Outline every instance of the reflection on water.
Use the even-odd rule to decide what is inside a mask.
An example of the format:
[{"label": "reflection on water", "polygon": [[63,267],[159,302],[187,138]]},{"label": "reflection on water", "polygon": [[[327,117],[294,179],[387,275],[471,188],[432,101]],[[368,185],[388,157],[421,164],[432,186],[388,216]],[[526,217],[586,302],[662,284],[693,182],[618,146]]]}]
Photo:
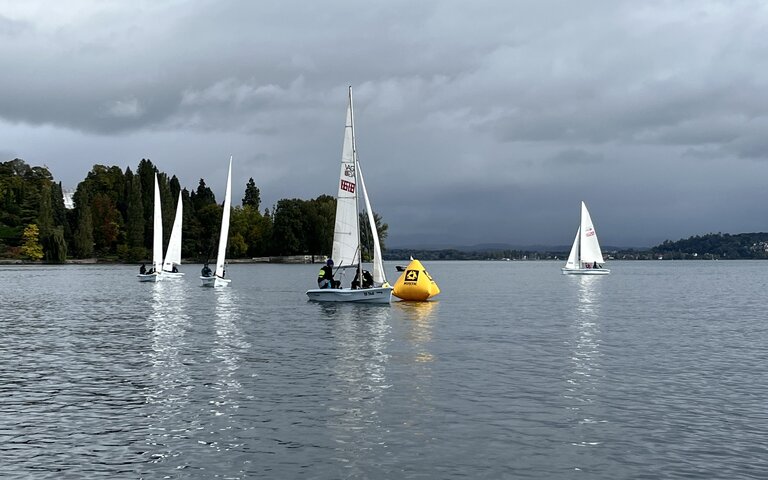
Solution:
[{"label": "reflection on water", "polygon": [[433,322],[439,313],[439,301],[411,302],[401,301],[394,304],[394,308],[400,309],[404,315],[410,322],[410,328],[408,332],[408,338],[415,350],[415,362],[433,362],[434,358],[428,347],[433,335]]},{"label": "reflection on water", "polygon": [[336,460],[342,463],[352,476],[361,474],[360,466],[365,464],[374,448],[387,448],[378,412],[382,407],[382,394],[390,386],[387,382],[386,370],[389,357],[386,350],[390,330],[389,319],[391,315],[391,307],[386,305],[367,305],[320,303],[320,309],[324,320],[330,322],[331,334],[335,340],[336,354],[332,370],[335,379],[334,396],[337,401],[329,405],[330,414],[328,427],[336,443]]},{"label": "reflection on water", "polygon": [[[211,354],[211,361],[215,364],[216,380],[211,387],[214,391],[209,414],[222,418],[223,425],[219,426],[219,432],[239,427],[237,423],[237,411],[240,407],[240,402],[242,387],[238,374],[243,365],[243,354],[252,346],[245,339],[244,335],[239,326],[239,315],[237,291],[231,288],[215,288],[213,292],[215,305],[213,322],[215,330]],[[239,446],[239,444],[220,445],[213,440],[210,445],[219,450]]]},{"label": "reflection on water", "polygon": [[[188,425],[176,418],[189,401],[189,396],[193,383],[180,353],[184,349],[186,340],[185,333],[188,328],[189,318],[183,307],[187,301],[187,290],[181,281],[169,281],[152,284],[152,292],[151,313],[147,320],[151,341],[151,349],[149,353],[149,376],[152,380],[146,394],[146,403],[152,407],[149,416],[149,437],[147,441],[152,451],[151,462],[161,462],[180,453],[173,450],[172,443],[188,437]],[[185,428],[168,428],[169,425],[185,425]]]},{"label": "reflection on water", "polygon": [[600,410],[597,402],[601,393],[600,386],[602,375],[600,362],[601,328],[601,288],[605,279],[597,276],[580,276],[573,279],[578,282],[576,302],[574,306],[573,327],[571,346],[570,370],[568,376],[565,397],[568,401],[568,408],[571,412],[575,426],[576,439],[572,445],[584,447],[597,445],[601,442],[593,441],[597,436],[594,430],[594,424],[605,423],[599,418]]}]

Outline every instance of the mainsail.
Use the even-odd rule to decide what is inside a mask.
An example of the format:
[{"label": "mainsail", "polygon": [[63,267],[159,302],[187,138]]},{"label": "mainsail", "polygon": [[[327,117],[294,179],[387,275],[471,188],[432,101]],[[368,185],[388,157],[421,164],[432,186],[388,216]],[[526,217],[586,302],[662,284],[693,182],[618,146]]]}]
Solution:
[{"label": "mainsail", "polygon": [[581,204],[580,247],[580,259],[582,263],[592,263],[596,262],[600,264],[604,263],[603,257],[601,251],[596,232],[593,225],[590,215],[584,202],[582,200]]},{"label": "mainsail", "polygon": [[160,273],[162,269],[163,261],[162,232],[162,220],[160,194],[159,183],[155,172],[154,181],[154,194],[153,225],[153,267],[155,272]]},{"label": "mainsail", "polygon": [[222,216],[221,228],[219,240],[217,259],[215,273],[216,277],[224,278],[224,264],[226,256],[226,252],[230,219],[231,201],[231,180],[232,158],[231,156],[229,164],[228,174]]},{"label": "mainsail", "polygon": [[181,191],[179,195],[175,217],[163,266],[163,270],[167,272],[171,272],[174,265],[181,265],[181,246],[182,224],[183,208]]},{"label": "mainsail", "polygon": [[360,241],[357,199],[357,174],[354,148],[354,136],[352,99],[350,91],[341,161],[340,180],[338,188],[332,257],[336,267],[347,267],[359,264],[360,260],[359,239]]}]

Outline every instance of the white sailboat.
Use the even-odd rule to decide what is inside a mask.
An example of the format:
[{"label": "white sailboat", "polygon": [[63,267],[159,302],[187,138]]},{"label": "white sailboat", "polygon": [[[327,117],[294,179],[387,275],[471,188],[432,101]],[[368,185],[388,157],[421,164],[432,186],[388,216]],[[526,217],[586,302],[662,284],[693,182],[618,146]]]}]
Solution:
[{"label": "white sailboat", "polygon": [[334,302],[390,303],[392,290],[385,277],[380,244],[372,210],[357,156],[354,131],[354,122],[352,92],[350,88],[340,173],[340,182],[338,187],[332,258],[336,263],[336,272],[343,276],[346,270],[356,269],[358,278],[362,279],[361,248],[359,225],[359,193],[362,192],[374,243],[373,262],[373,288],[339,288],[311,289],[306,292],[310,300]]},{"label": "white sailboat", "polygon": [[179,191],[176,213],[163,265],[163,270],[162,274],[167,278],[182,278],[185,274],[177,270],[175,266],[181,264],[182,221],[183,212],[182,195]]},{"label": "white sailboat", "polygon": [[225,278],[225,264],[231,208],[231,180],[232,158],[231,156],[229,164],[225,196],[223,207],[221,226],[218,248],[216,267],[212,276],[200,276],[202,286],[207,287],[222,287],[230,285],[231,279]]},{"label": "white sailboat", "polygon": [[590,215],[584,202],[582,200],[581,205],[581,221],[571,250],[565,266],[561,269],[563,274],[594,275],[605,275],[610,274],[610,270],[602,267],[604,262],[597,236]]},{"label": "white sailboat", "polygon": [[151,269],[146,273],[137,275],[140,282],[159,282],[162,278],[163,257],[162,242],[162,221],[160,197],[160,193],[157,175],[155,172],[154,181],[154,198],[153,221],[153,257]]}]

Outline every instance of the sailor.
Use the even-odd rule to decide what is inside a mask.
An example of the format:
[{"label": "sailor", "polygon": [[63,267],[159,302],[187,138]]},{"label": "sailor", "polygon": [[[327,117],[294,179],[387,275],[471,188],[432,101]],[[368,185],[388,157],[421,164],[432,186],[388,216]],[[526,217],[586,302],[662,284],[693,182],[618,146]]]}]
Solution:
[{"label": "sailor", "polygon": [[369,288],[373,287],[373,278],[369,271],[363,270],[362,274],[363,278],[362,287],[360,286],[359,277],[359,270],[356,274],[352,282],[351,287],[352,289],[365,288]]},{"label": "sailor", "polygon": [[172,273],[178,273],[178,270],[175,264],[174,264],[172,268]]},{"label": "sailor", "polygon": [[201,276],[205,277],[209,277],[212,276],[212,272],[207,263],[206,263],[202,269],[201,272]]},{"label": "sailor", "polygon": [[326,260],[326,265],[321,268],[317,278],[318,288],[322,289],[329,288],[335,288],[335,282],[333,276],[333,260],[331,259]]},{"label": "sailor", "polygon": [[594,269],[598,269],[599,267],[596,261],[595,261],[592,268]]},{"label": "sailor", "polygon": [[142,265],[140,267],[140,274],[142,275],[146,274],[146,268],[144,263],[142,263]]}]

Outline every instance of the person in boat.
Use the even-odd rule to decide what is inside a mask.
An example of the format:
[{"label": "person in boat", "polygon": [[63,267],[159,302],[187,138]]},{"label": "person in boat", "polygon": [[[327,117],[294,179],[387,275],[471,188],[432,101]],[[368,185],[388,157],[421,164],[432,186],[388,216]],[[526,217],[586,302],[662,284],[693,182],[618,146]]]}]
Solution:
[{"label": "person in boat", "polygon": [[178,273],[178,270],[175,264],[172,267],[172,273]]},{"label": "person in boat", "polygon": [[333,277],[333,264],[334,264],[332,259],[328,259],[326,262],[326,265],[321,268],[317,278],[318,288],[322,289],[329,288],[337,288],[339,282],[335,281]]},{"label": "person in boat", "polygon": [[213,272],[212,271],[209,267],[207,263],[206,263],[202,269],[201,272],[201,276],[205,277],[209,277],[212,276]]},{"label": "person in boat", "polygon": [[595,261],[592,267],[593,269],[597,269],[600,268],[597,263],[596,261]]},{"label": "person in boat", "polygon": [[142,275],[146,274],[146,268],[144,263],[142,263],[140,267],[140,274]]},{"label": "person in boat", "polygon": [[366,270],[362,270],[362,276],[363,280],[362,283],[362,287],[360,286],[359,277],[359,270],[356,274],[352,282],[351,288],[354,289],[362,288],[364,289],[373,287],[373,278],[370,272]]}]

